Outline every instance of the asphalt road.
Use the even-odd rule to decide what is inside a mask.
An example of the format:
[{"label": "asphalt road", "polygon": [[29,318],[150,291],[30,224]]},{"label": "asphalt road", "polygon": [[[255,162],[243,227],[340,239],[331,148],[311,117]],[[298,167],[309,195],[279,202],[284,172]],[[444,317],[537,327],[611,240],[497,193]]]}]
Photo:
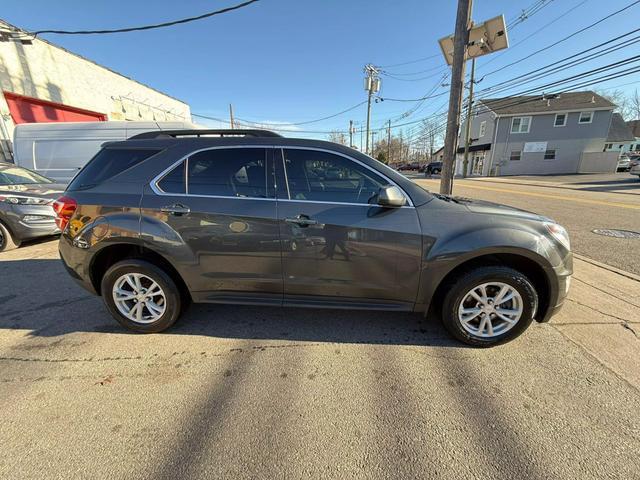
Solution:
[{"label": "asphalt road", "polygon": [[564,479],[638,478],[640,470],[640,359],[638,281],[577,260],[574,287],[564,312],[551,324],[535,324],[515,342],[488,350],[467,348],[449,339],[438,322],[412,314],[194,305],[177,326],[161,335],[126,334],[108,315],[99,300],[74,285],[59,261],[53,240],[0,255],[0,478],[107,478],[111,479],[264,478],[385,478]]},{"label": "asphalt road", "polygon": [[[627,173],[580,175],[549,177],[504,177],[454,181],[454,195],[502,203],[548,216],[564,225],[569,231],[573,250],[580,254],[636,274],[640,274],[640,181]],[[593,229],[616,229],[637,232],[637,237],[628,239],[604,236],[593,233]],[[417,175],[412,175],[416,182],[428,189],[438,192],[440,178],[425,179]]]}]

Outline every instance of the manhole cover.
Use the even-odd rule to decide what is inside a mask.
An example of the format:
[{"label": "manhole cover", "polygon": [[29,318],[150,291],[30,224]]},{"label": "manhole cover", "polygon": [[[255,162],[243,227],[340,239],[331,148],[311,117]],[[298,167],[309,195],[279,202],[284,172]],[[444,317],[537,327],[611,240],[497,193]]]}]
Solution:
[{"label": "manhole cover", "polygon": [[640,232],[628,231],[629,230],[606,229],[595,229],[591,231],[596,234],[606,236],[618,238],[633,239],[640,239]]}]

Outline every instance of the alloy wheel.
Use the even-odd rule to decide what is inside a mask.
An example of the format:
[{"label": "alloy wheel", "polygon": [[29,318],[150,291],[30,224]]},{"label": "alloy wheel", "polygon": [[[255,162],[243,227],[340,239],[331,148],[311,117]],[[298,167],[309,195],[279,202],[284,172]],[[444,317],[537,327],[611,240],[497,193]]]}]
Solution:
[{"label": "alloy wheel", "polygon": [[126,273],[118,278],[115,282],[112,290],[113,300],[119,312],[128,319],[136,323],[147,324],[155,322],[161,318],[165,312],[166,308],[166,296],[160,285],[151,278],[141,273]]},{"label": "alloy wheel", "polygon": [[523,300],[519,292],[512,286],[502,282],[488,282],[476,286],[464,295],[458,309],[458,319],[462,327],[469,333],[477,337],[492,338],[503,334],[515,326],[522,316],[523,310]]}]

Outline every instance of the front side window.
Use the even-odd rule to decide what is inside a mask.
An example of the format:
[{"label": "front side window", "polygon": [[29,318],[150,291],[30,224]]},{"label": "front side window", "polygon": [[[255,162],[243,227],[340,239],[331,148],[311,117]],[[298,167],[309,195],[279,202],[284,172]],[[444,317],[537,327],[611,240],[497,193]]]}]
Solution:
[{"label": "front side window", "polygon": [[530,129],[531,117],[514,117],[512,120],[511,129],[511,133],[528,133]]},{"label": "front side window", "polygon": [[187,195],[199,195],[250,198],[271,198],[272,180],[267,174],[266,159],[266,150],[262,148],[231,148],[227,149],[216,149],[201,151],[188,158],[187,185]]},{"label": "front side window", "polygon": [[545,151],[544,158],[546,160],[554,160],[556,157],[556,150],[554,149],[548,149]]},{"label": "front side window", "polygon": [[382,176],[347,158],[327,152],[313,150],[293,149],[284,149],[286,176],[290,199],[323,202],[357,203],[362,204],[374,203],[380,188],[389,184]]},{"label": "front side window", "polygon": [[511,150],[510,159],[512,161],[517,161],[521,160],[521,153],[523,153],[519,150],[513,150],[512,152]]},{"label": "front side window", "polygon": [[593,118],[593,112],[581,112],[579,118],[579,123],[582,124],[591,123]]},{"label": "front side window", "polygon": [[556,114],[554,124],[555,127],[562,127],[566,126],[567,116],[567,114]]},{"label": "front side window", "polygon": [[479,130],[479,137],[483,137],[485,135],[486,131],[486,121],[482,121],[484,122],[481,122]]}]

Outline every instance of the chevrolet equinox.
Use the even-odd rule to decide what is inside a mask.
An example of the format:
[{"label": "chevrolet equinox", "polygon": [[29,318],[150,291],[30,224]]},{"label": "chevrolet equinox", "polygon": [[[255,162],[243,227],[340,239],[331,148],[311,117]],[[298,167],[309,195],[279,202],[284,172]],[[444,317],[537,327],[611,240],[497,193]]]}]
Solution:
[{"label": "chevrolet equinox", "polygon": [[466,344],[488,346],[514,339],[534,320],[545,323],[561,306],[570,285],[572,259],[567,231],[551,219],[503,205],[431,193],[367,155],[337,144],[315,140],[284,138],[274,133],[260,130],[191,130],[142,133],[128,140],[106,144],[70,183],[63,196],[54,204],[62,234],[59,247],[63,262],[71,276],[89,291],[102,296],[108,310],[123,327],[139,332],[159,332],[173,325],[189,302],[229,303],[249,305],[374,309],[436,313],[453,336]]}]

